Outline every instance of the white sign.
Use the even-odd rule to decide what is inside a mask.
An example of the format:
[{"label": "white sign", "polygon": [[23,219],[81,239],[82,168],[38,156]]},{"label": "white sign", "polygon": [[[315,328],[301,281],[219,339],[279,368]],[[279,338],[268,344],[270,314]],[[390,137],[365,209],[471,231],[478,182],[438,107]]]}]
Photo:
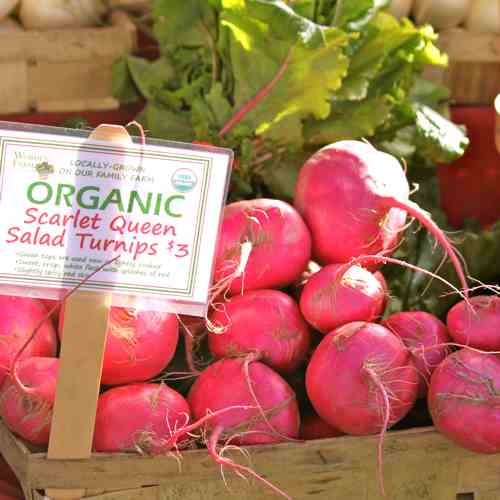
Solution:
[{"label": "white sign", "polygon": [[126,297],[146,297],[179,313],[203,315],[206,311],[217,237],[230,171],[232,152],[222,148],[207,148],[176,143],[159,142],[121,146],[63,133],[64,129],[57,136],[54,129],[30,127],[30,132],[0,122],[0,286],[18,288],[32,295],[32,290],[60,290],[74,287],[101,265],[119,255],[119,259],[95,275],[82,289],[110,292]]}]

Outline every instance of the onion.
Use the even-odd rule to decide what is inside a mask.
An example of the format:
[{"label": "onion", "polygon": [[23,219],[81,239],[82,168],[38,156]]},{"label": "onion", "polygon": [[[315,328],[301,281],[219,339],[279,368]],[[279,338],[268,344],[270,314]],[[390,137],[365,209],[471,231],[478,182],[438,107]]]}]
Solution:
[{"label": "onion", "polygon": [[413,4],[413,0],[393,0],[388,8],[388,12],[397,18],[408,17],[410,11]]},{"label": "onion", "polygon": [[10,14],[17,5],[19,2],[19,0],[0,0],[0,20],[1,20]]},{"label": "onion", "polygon": [[466,29],[470,31],[484,33],[500,33],[500,1],[496,0],[472,0],[472,4],[466,19],[465,24]]},{"label": "onion", "polygon": [[33,29],[40,30],[64,28],[97,26],[100,22],[100,18],[105,10],[102,0],[22,0],[20,12],[19,16],[23,25],[27,29]]},{"label": "onion", "polygon": [[[436,30],[441,30],[455,27],[461,24],[466,18],[472,0],[415,0],[412,12],[418,24],[430,23]],[[492,2],[498,0],[487,0]]]},{"label": "onion", "polygon": [[0,33],[10,31],[18,31],[22,30],[22,28],[20,24],[16,21],[15,20],[10,18],[5,18],[7,19],[0,20]]}]

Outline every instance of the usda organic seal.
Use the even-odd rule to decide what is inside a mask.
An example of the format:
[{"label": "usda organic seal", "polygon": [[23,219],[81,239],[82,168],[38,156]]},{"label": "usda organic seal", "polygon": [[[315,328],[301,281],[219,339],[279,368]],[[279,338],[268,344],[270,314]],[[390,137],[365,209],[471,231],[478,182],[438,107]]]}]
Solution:
[{"label": "usda organic seal", "polygon": [[175,190],[179,192],[186,193],[192,191],[196,185],[198,180],[195,174],[191,169],[185,168],[177,169],[172,176],[172,184]]}]

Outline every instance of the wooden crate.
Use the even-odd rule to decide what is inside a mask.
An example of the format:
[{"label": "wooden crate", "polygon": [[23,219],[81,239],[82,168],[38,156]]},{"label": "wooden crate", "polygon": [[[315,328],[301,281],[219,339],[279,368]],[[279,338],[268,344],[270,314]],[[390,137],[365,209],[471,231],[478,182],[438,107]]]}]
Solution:
[{"label": "wooden crate", "polygon": [[11,31],[0,34],[0,114],[19,113],[32,111],[48,112],[116,109],[120,104],[111,96],[112,63],[122,56],[135,50],[137,45],[137,34],[135,26],[124,12],[116,11],[110,15],[111,25],[107,27],[84,29],[73,29],[42,31]]},{"label": "wooden crate", "polygon": [[[233,499],[248,500],[277,498],[276,494],[253,481],[248,483],[226,471],[227,487],[223,480],[220,468],[212,461],[206,450],[187,451],[179,458],[172,456],[155,458],[129,454],[95,454],[89,460],[47,460],[45,453],[30,451],[24,443],[15,437],[0,422],[0,450],[21,480],[28,500],[44,500],[42,491],[46,488],[85,488],[87,497],[96,500],[197,500]],[[482,455],[474,454],[456,446],[432,428],[421,428],[404,431],[390,431],[386,438],[384,450],[384,474],[388,500],[500,500],[500,455]],[[296,499],[335,500],[377,500],[381,498],[378,488],[376,466],[376,437],[340,437],[340,438],[266,446],[247,447],[251,454],[252,467]],[[235,459],[242,461],[242,455],[236,455]]]},{"label": "wooden crate", "polygon": [[500,93],[500,35],[472,33],[461,28],[456,28],[439,33],[438,46],[449,55],[449,67],[445,70],[433,67],[427,69],[426,76],[432,80],[445,85],[451,90],[452,102],[456,104],[471,104],[492,105],[496,96]]}]

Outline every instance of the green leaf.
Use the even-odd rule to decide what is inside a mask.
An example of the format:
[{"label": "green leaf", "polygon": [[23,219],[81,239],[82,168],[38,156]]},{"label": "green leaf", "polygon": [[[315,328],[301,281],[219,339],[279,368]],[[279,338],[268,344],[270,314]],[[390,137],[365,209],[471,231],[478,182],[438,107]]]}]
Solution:
[{"label": "green leaf", "polygon": [[[301,120],[312,115],[320,119],[328,117],[331,108],[330,99],[333,92],[338,89],[347,70],[348,61],[342,50],[350,36],[337,29],[320,26],[296,14],[281,1],[246,0],[244,8],[224,11],[221,22],[231,33],[231,60],[235,78],[235,108],[239,109],[253,99],[258,92],[275,79],[277,82],[268,95],[245,116],[242,124],[250,127],[259,135],[263,134],[276,140],[291,143],[301,141],[302,131]],[[269,44],[270,36],[274,43]]]},{"label": "green leaf", "polygon": [[167,87],[166,83],[175,76],[175,70],[169,61],[165,58],[161,58],[153,62],[134,56],[128,56],[127,60],[129,71],[136,86],[146,99],[154,100],[161,97],[162,91]]},{"label": "green leaf", "polygon": [[362,101],[340,102],[334,104],[332,114],[325,120],[320,121],[314,120],[309,120],[305,126],[304,133],[306,142],[312,144],[322,145],[346,139],[359,139],[365,137],[371,137],[379,126],[385,121],[390,113],[391,107],[390,101],[385,96],[380,96],[366,99]]},{"label": "green leaf", "polygon": [[130,74],[126,58],[122,58],[115,62],[112,69],[112,94],[114,98],[125,104],[136,102],[140,99],[140,95]]},{"label": "green leaf", "polygon": [[379,10],[384,8],[389,5],[391,0],[337,0],[336,9],[339,9],[339,13],[335,12],[335,25],[344,28],[350,31],[360,31],[369,23]]},{"label": "green leaf", "polygon": [[199,46],[204,45],[207,41],[207,37],[216,35],[216,12],[213,6],[214,2],[208,2],[205,0],[154,0],[152,11],[154,22],[154,32],[155,38],[159,41],[160,47],[164,49],[173,46]]},{"label": "green leaf", "polygon": [[461,127],[454,124],[427,106],[422,105],[417,107],[416,112],[416,130],[415,143],[419,154],[428,158],[434,162],[443,164],[450,163],[463,155],[470,142]]},{"label": "green leaf", "polygon": [[163,107],[149,103],[138,118],[143,125],[148,135],[157,138],[175,141],[192,142],[195,138],[194,130],[191,125],[189,113],[181,113],[175,112]]}]

